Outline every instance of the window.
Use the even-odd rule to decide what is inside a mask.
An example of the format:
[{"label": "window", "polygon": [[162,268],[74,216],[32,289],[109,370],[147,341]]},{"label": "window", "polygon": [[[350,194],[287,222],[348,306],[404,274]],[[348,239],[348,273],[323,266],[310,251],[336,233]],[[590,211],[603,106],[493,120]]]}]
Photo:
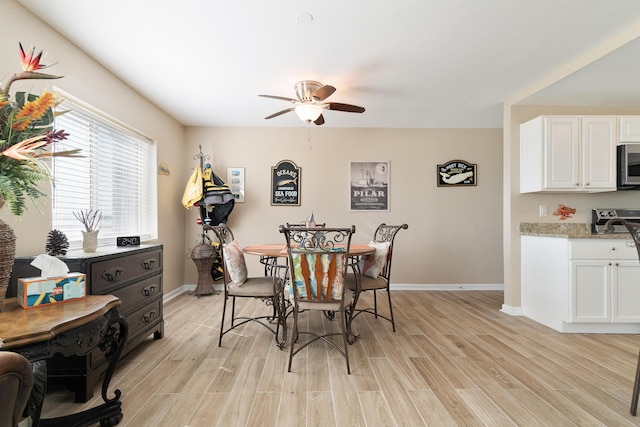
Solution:
[{"label": "window", "polygon": [[117,236],[140,236],[142,240],[157,239],[156,179],[155,169],[156,149],[152,140],[79,101],[70,100],[68,95],[62,95],[65,99],[57,110],[67,112],[56,117],[56,130],[64,130],[68,135],[67,140],[61,141],[59,149],[80,149],[82,158],[55,157],[51,167],[54,180],[52,194],[52,227],[66,233],[71,248],[81,247],[83,226],[72,213],[87,209],[99,210],[102,214],[99,237],[99,245],[115,244]]}]

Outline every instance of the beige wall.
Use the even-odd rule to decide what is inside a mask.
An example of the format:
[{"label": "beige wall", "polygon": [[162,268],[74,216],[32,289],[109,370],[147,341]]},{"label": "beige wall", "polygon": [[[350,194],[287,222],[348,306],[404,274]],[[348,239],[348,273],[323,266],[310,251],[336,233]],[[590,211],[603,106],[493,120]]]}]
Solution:
[{"label": "beige wall", "polygon": [[[520,194],[519,189],[520,158],[519,139],[519,125],[539,115],[567,114],[590,115],[640,114],[640,108],[622,107],[615,108],[611,107],[514,106],[504,114],[509,119],[509,132],[505,132],[505,152],[509,153],[504,162],[505,174],[508,181],[505,185],[505,246],[511,249],[505,251],[505,305],[512,307],[520,307],[520,238],[517,231],[520,222],[558,222],[560,217],[552,215],[560,203],[576,209],[576,215],[564,222],[591,223],[591,209],[596,208],[637,208],[640,204],[640,192],[635,191],[602,193],[532,193]],[[539,205],[548,205],[548,217],[539,217]]]},{"label": "beige wall", "polygon": [[[63,79],[52,81],[27,81],[15,83],[12,87],[12,94],[17,90],[39,93],[45,87],[51,89],[54,84],[63,90],[153,138],[157,142],[158,161],[167,163],[171,169],[171,176],[158,176],[158,202],[159,238],[157,242],[164,244],[164,280],[165,292],[183,285],[185,259],[183,242],[184,226],[184,212],[180,200],[184,186],[183,178],[189,159],[182,148],[184,128],[97,63],[14,1],[1,1],[0,14],[4,19],[0,31],[0,79],[4,80],[8,76],[20,70],[18,42],[22,42],[26,50],[32,45],[48,53],[42,63],[56,65],[48,70],[51,74],[64,75]],[[13,227],[17,236],[17,256],[23,256],[44,253],[47,233],[51,230],[50,200],[46,200],[41,214],[29,203],[29,213],[18,219],[13,218],[7,208],[2,210],[2,218]]]},{"label": "beige wall", "polygon": [[[165,247],[165,292],[196,281],[196,266],[184,256],[198,239],[195,210],[187,211],[180,204],[185,183],[196,161],[192,159],[201,144],[205,153],[210,155],[215,169],[224,179],[229,166],[246,168],[246,202],[235,207],[229,222],[242,244],[283,241],[276,228],[282,222],[300,220],[313,211],[318,220],[337,225],[357,225],[355,242],[368,243],[378,223],[408,223],[410,228],[399,236],[394,268],[393,283],[408,285],[443,285],[455,288],[477,285],[501,285],[503,281],[502,230],[502,131],[498,129],[471,130],[459,129],[341,129],[302,126],[294,128],[193,128],[185,129],[15,2],[1,2],[0,15],[10,17],[0,29],[4,43],[0,47],[0,79],[20,69],[16,48],[19,41],[47,51],[46,63],[59,62],[50,72],[66,76],[54,83],[63,90],[124,122],[155,139],[158,146],[158,162],[168,163],[171,176],[158,176],[159,240]],[[348,212],[349,160],[363,161],[378,160],[390,161],[390,212]],[[46,200],[42,214],[32,209],[18,221],[4,210],[3,217],[17,231],[17,256],[43,253],[46,237],[51,228],[50,207]],[[299,207],[276,207],[269,205],[270,168],[283,159],[294,160],[302,169],[302,201]],[[436,187],[436,165],[453,159],[461,159],[478,164],[478,183],[476,187],[440,188]],[[15,88],[39,91],[48,83],[33,81]],[[249,259],[251,273],[259,275],[258,261]]]},{"label": "beige wall", "polygon": [[[186,133],[187,161],[191,163],[183,177],[185,182],[196,161],[192,159],[201,143],[204,154],[210,155],[214,171],[226,180],[226,167],[244,167],[246,175],[246,203],[237,203],[228,223],[241,244],[283,242],[277,226],[282,223],[302,220],[313,211],[317,221],[339,226],[355,224],[357,228],[354,243],[367,243],[380,222],[391,224],[408,223],[409,229],[399,234],[395,253],[392,283],[406,285],[444,285],[454,288],[471,285],[503,285],[502,226],[502,131],[498,129],[338,129],[302,126],[297,128],[187,128]],[[390,210],[386,212],[349,212],[349,161],[390,161]],[[301,168],[301,207],[270,206],[270,169],[283,159],[292,160]],[[474,187],[442,188],[436,186],[436,165],[454,159],[462,159],[478,165],[478,185]],[[185,236],[186,249],[192,248],[198,239],[197,213],[196,209],[186,212],[187,224]],[[185,283],[195,283],[197,275],[194,264],[186,267]],[[258,260],[249,258],[250,273],[260,274]]]}]

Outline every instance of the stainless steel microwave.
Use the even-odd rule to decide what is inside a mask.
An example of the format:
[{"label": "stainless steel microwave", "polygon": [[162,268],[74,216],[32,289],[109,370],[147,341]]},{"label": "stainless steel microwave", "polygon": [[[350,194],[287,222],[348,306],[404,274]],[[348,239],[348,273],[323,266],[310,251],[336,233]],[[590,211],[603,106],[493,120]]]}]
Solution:
[{"label": "stainless steel microwave", "polygon": [[617,147],[617,184],[619,188],[624,189],[629,188],[640,189],[640,143],[631,143],[629,144],[622,144]]}]

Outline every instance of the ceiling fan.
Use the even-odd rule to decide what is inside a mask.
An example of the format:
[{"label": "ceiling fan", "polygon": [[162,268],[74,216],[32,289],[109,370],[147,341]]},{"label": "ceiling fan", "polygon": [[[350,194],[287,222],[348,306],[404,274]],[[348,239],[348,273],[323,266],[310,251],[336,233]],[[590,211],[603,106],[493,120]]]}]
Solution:
[{"label": "ceiling fan", "polygon": [[265,117],[265,119],[270,119],[289,112],[294,111],[304,121],[308,123],[313,122],[317,125],[321,125],[325,123],[324,118],[322,114],[323,110],[329,110],[358,113],[364,112],[365,108],[349,104],[333,102],[322,102],[336,91],[335,87],[310,80],[304,80],[296,83],[294,87],[297,95],[297,99],[279,96],[267,95],[257,95],[263,97],[277,99],[287,101],[296,105],[294,106]]}]

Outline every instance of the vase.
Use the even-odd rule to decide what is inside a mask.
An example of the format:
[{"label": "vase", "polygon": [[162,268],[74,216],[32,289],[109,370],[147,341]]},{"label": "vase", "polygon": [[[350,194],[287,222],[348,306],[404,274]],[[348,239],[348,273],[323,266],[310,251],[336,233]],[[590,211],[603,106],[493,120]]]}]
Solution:
[{"label": "vase", "polygon": [[[10,226],[0,219],[0,311],[2,311],[11,275],[14,262],[16,245],[15,247],[16,237],[13,230]],[[0,210],[4,204],[4,198],[0,195]]]},{"label": "vase", "polygon": [[99,229],[94,231],[82,231],[83,237],[83,252],[96,252],[97,248],[98,238],[98,233]]}]

